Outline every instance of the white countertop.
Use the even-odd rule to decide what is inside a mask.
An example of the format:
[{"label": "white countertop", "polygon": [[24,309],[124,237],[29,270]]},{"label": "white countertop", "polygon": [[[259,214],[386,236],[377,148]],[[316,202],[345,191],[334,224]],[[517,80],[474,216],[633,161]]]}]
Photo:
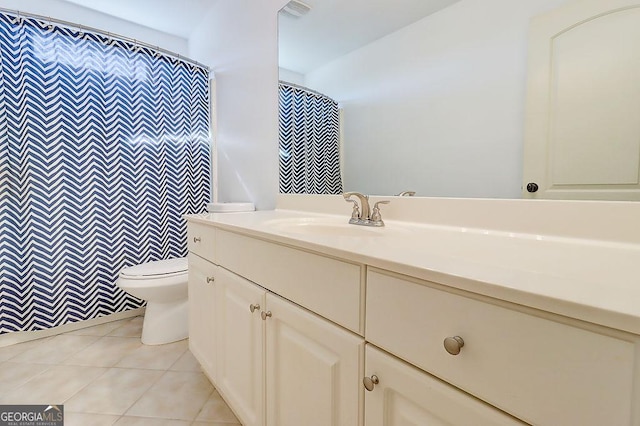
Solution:
[{"label": "white countertop", "polygon": [[346,236],[333,232],[324,233],[300,232],[279,225],[292,220],[326,221],[337,224],[346,223],[349,217],[285,210],[272,210],[247,213],[212,213],[186,216],[186,220],[213,225],[218,228],[264,239],[388,270],[494,298],[638,334],[640,334],[640,244],[523,234],[388,220],[384,228],[373,228],[350,225]]}]

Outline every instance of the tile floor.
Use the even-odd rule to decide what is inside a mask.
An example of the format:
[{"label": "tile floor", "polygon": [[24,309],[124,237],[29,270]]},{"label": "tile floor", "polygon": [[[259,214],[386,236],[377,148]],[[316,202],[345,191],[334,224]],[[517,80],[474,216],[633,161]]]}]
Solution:
[{"label": "tile floor", "polygon": [[94,426],[111,425],[124,426],[241,425],[237,419],[202,372],[198,363],[189,351],[187,340],[160,346],[147,346],[140,343],[142,316],[91,327],[16,345],[0,348],[0,404],[64,404],[65,426]]}]

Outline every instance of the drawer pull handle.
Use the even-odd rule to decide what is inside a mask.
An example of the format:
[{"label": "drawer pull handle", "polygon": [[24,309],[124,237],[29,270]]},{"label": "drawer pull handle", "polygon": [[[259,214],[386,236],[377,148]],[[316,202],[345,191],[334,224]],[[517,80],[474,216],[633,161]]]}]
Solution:
[{"label": "drawer pull handle", "polygon": [[460,353],[461,349],[464,345],[464,340],[459,336],[454,336],[452,337],[448,337],[444,339],[444,345],[445,349],[449,354],[453,355],[457,355]]},{"label": "drawer pull handle", "polygon": [[363,380],[363,384],[366,390],[369,391],[373,391],[375,385],[379,384],[379,378],[375,375],[370,376],[372,377],[365,377]]},{"label": "drawer pull handle", "polygon": [[194,237],[193,240],[194,243],[197,243],[201,241],[201,237]]},{"label": "drawer pull handle", "polygon": [[260,305],[258,304],[250,304],[250,306],[249,308],[252,314],[255,310],[259,310],[260,309]]},{"label": "drawer pull handle", "polygon": [[211,283],[215,281],[215,277],[211,276],[212,277],[206,277],[206,281],[207,283]]},{"label": "drawer pull handle", "polygon": [[272,315],[271,311],[266,311],[268,312],[263,311],[262,310],[261,315],[262,320],[266,320],[268,317],[272,317]]}]

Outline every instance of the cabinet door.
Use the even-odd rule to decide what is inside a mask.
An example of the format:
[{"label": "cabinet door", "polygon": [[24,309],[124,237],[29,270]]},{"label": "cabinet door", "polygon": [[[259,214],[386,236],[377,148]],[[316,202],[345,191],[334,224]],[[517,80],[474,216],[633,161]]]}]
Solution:
[{"label": "cabinet door", "polygon": [[324,319],[274,295],[267,294],[266,343],[266,368],[267,426],[320,426],[339,425],[350,426],[362,424],[360,412],[362,393],[360,385],[364,342],[362,338]]},{"label": "cabinet door", "polygon": [[365,418],[367,426],[456,425],[492,426],[497,425],[524,425],[513,418],[453,387],[382,351],[367,343],[365,377],[377,376],[378,382],[371,391],[365,392]]},{"label": "cabinet door", "polygon": [[264,323],[259,316],[264,305],[265,290],[260,287],[220,267],[217,283],[217,318],[218,336],[217,359],[218,364],[216,385],[244,426],[264,425],[264,371],[263,364],[264,342]]},{"label": "cabinet door", "polygon": [[190,252],[188,256],[189,268],[188,288],[189,300],[189,348],[201,365],[205,372],[212,380],[216,380],[215,337],[215,281],[219,267]]}]

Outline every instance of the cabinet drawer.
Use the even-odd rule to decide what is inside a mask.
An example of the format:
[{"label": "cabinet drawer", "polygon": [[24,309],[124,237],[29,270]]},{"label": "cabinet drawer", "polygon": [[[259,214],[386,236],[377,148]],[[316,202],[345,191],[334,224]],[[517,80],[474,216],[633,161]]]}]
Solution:
[{"label": "cabinet drawer", "polygon": [[188,247],[189,251],[202,257],[212,262],[216,262],[215,249],[215,236],[216,230],[214,227],[194,222],[187,222]]},{"label": "cabinet drawer", "polygon": [[360,309],[362,289],[361,266],[341,261],[225,231],[218,230],[216,236],[216,249],[218,264],[248,279],[257,283],[275,293],[300,305],[357,333],[361,333]]},{"label": "cabinet drawer", "polygon": [[[576,425],[631,424],[635,351],[637,346],[630,335],[619,338],[583,329],[438,289],[425,282],[411,281],[369,270],[367,277],[366,339],[444,380],[530,423],[541,425]],[[459,335],[465,343],[458,355],[450,355],[444,348],[443,339]]]}]

